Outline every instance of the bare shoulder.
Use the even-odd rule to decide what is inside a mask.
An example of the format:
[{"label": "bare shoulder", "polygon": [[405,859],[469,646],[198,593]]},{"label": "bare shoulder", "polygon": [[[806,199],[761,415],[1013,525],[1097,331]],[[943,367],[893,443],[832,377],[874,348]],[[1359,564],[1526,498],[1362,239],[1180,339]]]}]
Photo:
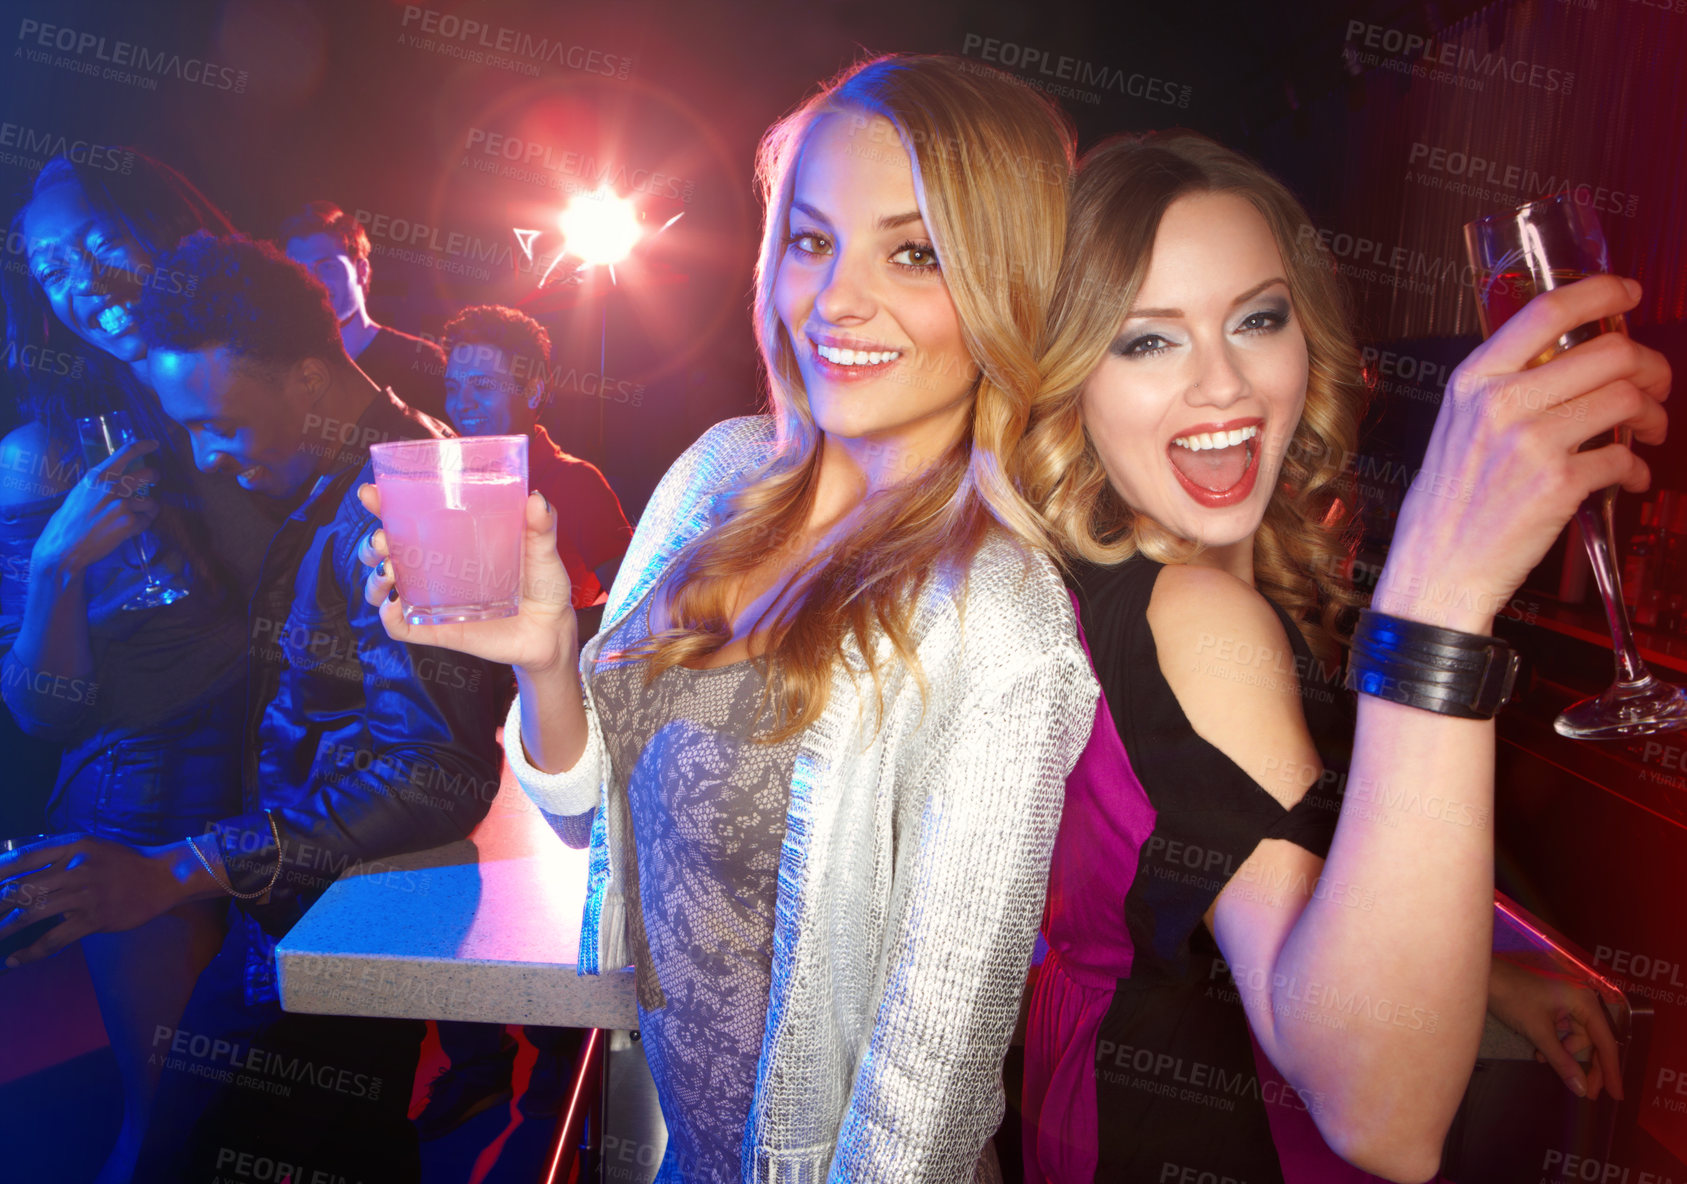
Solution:
[{"label": "bare shoulder", "polygon": [[15,429],[0,440],[0,505],[17,506],[54,496],[73,485],[77,476],[74,465],[60,462],[45,424],[32,421]]},{"label": "bare shoulder", "polygon": [[1223,753],[1287,807],[1295,803],[1321,772],[1321,763],[1304,721],[1295,653],[1279,617],[1264,596],[1246,582],[1219,570],[1172,564],[1158,574],[1147,615],[1162,674],[1195,732]]},{"label": "bare shoulder", "polygon": [[1157,574],[1147,616],[1157,644],[1186,641],[1209,649],[1218,643],[1219,632],[1238,642],[1280,642],[1285,649],[1289,642],[1273,609],[1265,597],[1249,584],[1222,570],[1185,564],[1169,564]]}]

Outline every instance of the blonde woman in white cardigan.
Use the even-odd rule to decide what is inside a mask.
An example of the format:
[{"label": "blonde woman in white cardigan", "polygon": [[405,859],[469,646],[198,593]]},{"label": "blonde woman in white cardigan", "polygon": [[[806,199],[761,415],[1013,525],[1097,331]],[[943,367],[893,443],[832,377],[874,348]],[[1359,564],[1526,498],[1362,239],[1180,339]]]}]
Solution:
[{"label": "blonde woman in white cardigan", "polygon": [[755,324],[770,383],[770,415],[719,424],[673,465],[647,507],[606,608],[604,628],[576,658],[576,628],[553,544],[554,510],[530,499],[523,610],[508,621],[425,628],[407,626],[385,562],[366,589],[395,638],[464,650],[515,666],[519,689],[504,741],[517,778],[565,836],[593,845],[581,964],[588,972],[636,966],[642,1033],[671,1135],[662,1180],[966,1180],[991,1169],[985,1146],[1003,1111],[1000,1073],[1037,924],[1064,779],[1091,731],[1096,691],[1041,530],[1006,469],[1037,383],[1036,352],[1063,236],[1072,136],[1054,108],[1028,89],[957,59],[890,56],[849,70],[768,133],[759,161],[767,211],[758,273]]}]

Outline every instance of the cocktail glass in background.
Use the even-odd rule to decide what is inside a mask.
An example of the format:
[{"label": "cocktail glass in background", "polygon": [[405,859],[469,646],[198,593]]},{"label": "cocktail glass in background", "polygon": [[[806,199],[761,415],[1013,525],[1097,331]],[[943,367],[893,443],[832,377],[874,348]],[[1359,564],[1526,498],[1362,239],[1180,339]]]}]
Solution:
[{"label": "cocktail glass in background", "polygon": [[[144,579],[144,586],[120,606],[123,610],[142,610],[169,605],[188,596],[191,592],[184,579],[160,579],[152,566],[159,553],[156,535],[150,530],[144,530],[125,543],[125,555],[128,566],[140,572]],[[121,411],[110,412],[78,418],[75,422],[84,464],[90,469],[107,459],[122,447],[136,439],[128,413]]]},{"label": "cocktail glass in background", "polygon": [[[1484,338],[1490,336],[1535,295],[1608,270],[1606,241],[1593,209],[1571,191],[1468,223],[1465,233]],[[1613,739],[1687,728],[1687,690],[1658,680],[1640,657],[1622,597],[1615,551],[1614,506],[1618,487],[1611,486],[1589,497],[1578,510],[1577,518],[1606,611],[1615,654],[1616,674],[1613,684],[1602,693],[1571,705],[1555,719],[1555,730],[1569,738]],[[1530,363],[1537,366],[1603,333],[1626,333],[1626,321],[1620,315],[1576,327]],[[1584,450],[1614,442],[1629,443],[1628,429],[1619,429],[1584,443]]]},{"label": "cocktail glass in background", "polygon": [[527,437],[518,435],[416,440],[372,445],[371,450],[389,556],[407,622],[419,625],[486,620],[516,615],[519,606],[527,479]]}]

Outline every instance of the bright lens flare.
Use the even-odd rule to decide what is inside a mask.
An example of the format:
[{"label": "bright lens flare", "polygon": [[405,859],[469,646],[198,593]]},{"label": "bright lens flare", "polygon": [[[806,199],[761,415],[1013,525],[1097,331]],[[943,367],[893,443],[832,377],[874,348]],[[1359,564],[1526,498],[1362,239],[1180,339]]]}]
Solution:
[{"label": "bright lens flare", "polygon": [[591,193],[573,197],[557,219],[563,233],[567,253],[581,260],[583,266],[612,265],[626,258],[637,244],[644,232],[633,203],[605,187]]}]

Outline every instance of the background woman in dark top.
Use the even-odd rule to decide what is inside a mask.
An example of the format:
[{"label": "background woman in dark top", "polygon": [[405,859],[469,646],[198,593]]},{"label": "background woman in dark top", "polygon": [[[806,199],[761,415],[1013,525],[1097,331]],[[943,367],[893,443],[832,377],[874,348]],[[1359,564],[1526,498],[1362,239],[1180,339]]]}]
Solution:
[{"label": "background woman in dark top", "polygon": [[[1293,196],[1251,162],[1189,132],[1104,144],[1081,169],[1025,471],[1060,474],[1033,494],[1073,555],[1081,621],[1104,695],[1091,745],[1069,783],[1044,927],[1051,949],[1037,979],[1027,1043],[1027,1169],[1032,1180],[1283,1179],[1302,1153],[1320,1181],[1343,1171],[1305,1121],[1350,1163],[1399,1181],[1428,1179],[1471,1070],[1489,995],[1492,885],[1493,724],[1361,695],[1353,730],[1338,683],[1337,618],[1359,601],[1344,576],[1351,508],[1342,481],[1365,396],[1334,273]],[[1546,295],[1468,358],[1453,378],[1417,485],[1406,501],[1374,610],[1481,635],[1587,493],[1615,481],[1641,489],[1646,467],[1624,447],[1576,454],[1581,441],[1626,420],[1643,440],[1661,438],[1669,373],[1660,356],[1618,337],[1529,371],[1532,400],[1505,398],[1505,385],[1563,331],[1634,305],[1639,285],[1605,276]],[[1577,1092],[1618,1091],[1614,1043],[1591,994],[1494,966],[1492,1009],[1531,1038]],[[1598,1053],[1585,1076],[1570,1053],[1593,1044]]]},{"label": "background woman in dark top", "polygon": [[[241,706],[246,650],[246,602],[274,523],[235,483],[197,473],[182,432],[162,416],[147,381],[146,350],[133,328],[132,311],[145,285],[194,281],[154,269],[151,261],[195,229],[232,230],[226,218],[175,171],[138,153],[114,152],[110,169],[57,157],[42,169],[10,229],[23,248],[28,268],[4,272],[8,358],[29,420],[0,441],[0,693],[24,730],[65,747],[45,823],[53,834],[86,833],[144,846],[173,842],[238,809]],[[173,912],[126,932],[91,934],[81,942],[124,1087],[124,1124],[100,1180],[127,1180],[159,1069],[147,1063],[156,1024],[175,1025],[193,983],[221,940],[224,906],[208,902]],[[129,538],[149,528],[159,542],[152,568],[186,580],[191,593],[170,606],[137,610],[119,607],[141,586],[142,574],[127,558]],[[115,410],[128,413],[139,441],[85,473],[77,444],[76,417]]]}]

